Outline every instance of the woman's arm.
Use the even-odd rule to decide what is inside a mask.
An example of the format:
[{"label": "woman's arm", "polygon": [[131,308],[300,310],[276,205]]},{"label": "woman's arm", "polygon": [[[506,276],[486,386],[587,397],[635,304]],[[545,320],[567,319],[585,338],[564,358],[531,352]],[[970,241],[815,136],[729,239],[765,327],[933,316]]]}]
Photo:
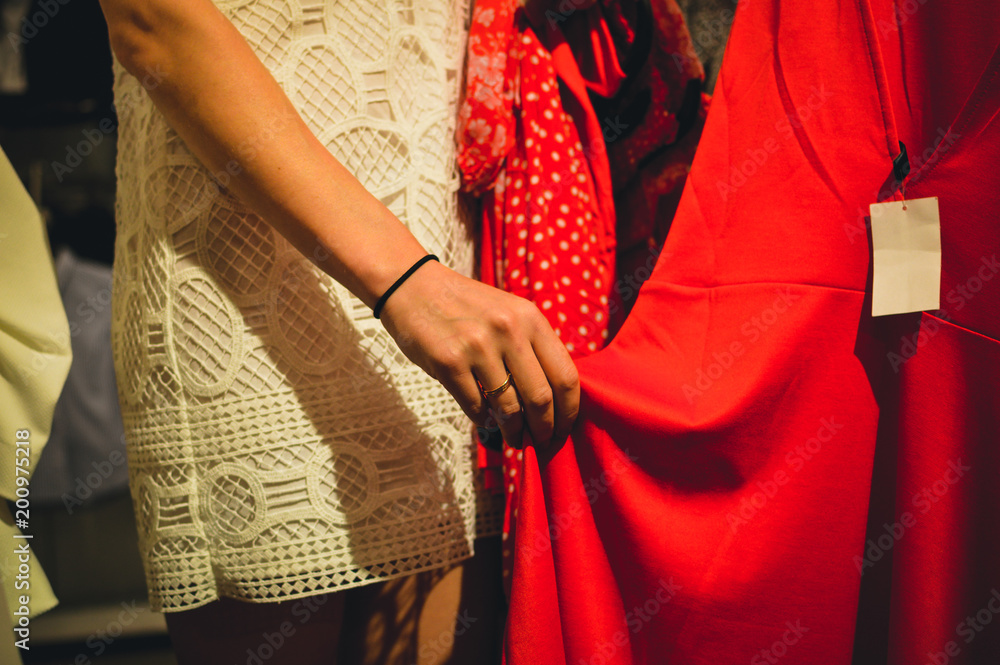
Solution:
[{"label": "woman's arm", "polygon": [[[148,94],[190,149],[214,173],[235,173],[227,187],[308,257],[324,256],[318,265],[370,306],[409,267],[427,253],[406,227],[347,171],[311,133],[281,89],[233,25],[209,0],[101,0],[114,50],[121,64],[138,79],[156,82],[147,87]],[[492,411],[509,443],[518,444],[525,424],[538,444],[565,439],[577,414],[579,399],[578,378],[572,360],[537,309],[527,301],[471,280],[435,262],[426,263],[389,298],[381,316],[388,330],[409,358],[442,383],[477,424],[489,426]],[[502,384],[509,368],[518,392],[508,390],[485,402],[476,384],[477,377],[487,390]]]}]

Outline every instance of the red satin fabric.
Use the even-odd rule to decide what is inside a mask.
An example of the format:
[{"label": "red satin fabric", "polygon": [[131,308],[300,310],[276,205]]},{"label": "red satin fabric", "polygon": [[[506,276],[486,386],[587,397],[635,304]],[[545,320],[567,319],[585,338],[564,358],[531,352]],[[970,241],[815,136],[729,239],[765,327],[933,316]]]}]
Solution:
[{"label": "red satin fabric", "polygon": [[[664,251],[623,329],[608,348],[580,362],[584,414],[570,442],[539,463],[534,447],[525,451],[505,660],[509,665],[784,664],[892,663],[902,665],[995,663],[1000,652],[1000,390],[1000,202],[996,164],[1000,156],[998,12],[989,2],[929,3],[783,3],[754,0],[740,5],[703,138]],[[906,197],[940,196],[943,258],[942,311],[871,319],[868,204],[893,196],[891,165],[897,138],[907,143],[914,167],[906,186]]]}]

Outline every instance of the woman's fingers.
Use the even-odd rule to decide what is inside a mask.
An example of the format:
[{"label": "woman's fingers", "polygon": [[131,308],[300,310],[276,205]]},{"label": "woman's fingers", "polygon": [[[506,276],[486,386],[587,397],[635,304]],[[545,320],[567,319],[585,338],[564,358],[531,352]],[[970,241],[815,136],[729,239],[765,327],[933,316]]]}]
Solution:
[{"label": "woman's fingers", "polygon": [[580,400],[580,382],[575,364],[562,342],[553,334],[549,335],[543,334],[533,338],[533,355],[537,360],[551,390],[553,417],[553,425],[551,441],[557,445],[562,443],[569,435],[579,414]]},{"label": "woman's fingers", "polygon": [[[554,404],[552,391],[548,381],[531,347],[527,346],[525,350],[517,349],[507,355],[506,361],[514,379],[526,426],[533,441],[540,445],[547,445],[552,438],[554,427]],[[519,441],[507,440],[513,447],[520,447]]]},{"label": "woman's fingers", "polygon": [[464,412],[477,427],[477,434],[481,442],[488,448],[500,451],[503,443],[503,435],[496,412],[492,410],[487,398],[483,396],[478,383],[471,371],[457,380],[450,374],[444,373],[437,378],[459,404]]},{"label": "woman's fingers", "polygon": [[524,420],[516,386],[513,376],[503,365],[479,370],[482,392],[489,415],[486,423],[487,429],[494,426],[498,426],[508,444],[517,447],[521,447],[524,425]]},{"label": "woman's fingers", "polygon": [[442,373],[436,377],[458,403],[466,415],[479,427],[489,427],[490,416],[485,402],[480,391],[475,376],[470,372],[462,374],[454,374]]}]

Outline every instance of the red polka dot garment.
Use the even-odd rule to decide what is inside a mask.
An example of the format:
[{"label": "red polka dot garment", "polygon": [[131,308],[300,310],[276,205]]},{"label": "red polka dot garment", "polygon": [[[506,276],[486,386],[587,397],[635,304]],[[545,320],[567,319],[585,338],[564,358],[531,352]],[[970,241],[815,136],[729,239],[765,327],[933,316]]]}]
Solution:
[{"label": "red polka dot garment", "polygon": [[[482,194],[483,223],[482,280],[534,302],[575,358],[601,349],[607,337],[609,301],[614,271],[614,212],[609,196],[601,196],[611,179],[601,132],[587,131],[597,123],[585,94],[572,97],[570,102],[581,108],[583,136],[561,100],[557,74],[583,81],[572,62],[568,72],[565,58],[558,64],[510,1],[477,1],[470,36],[466,97],[460,114],[459,159],[465,189]],[[505,576],[510,569],[509,555],[517,509],[517,491],[521,453],[508,448],[504,451],[503,470],[508,501],[504,527]]]}]

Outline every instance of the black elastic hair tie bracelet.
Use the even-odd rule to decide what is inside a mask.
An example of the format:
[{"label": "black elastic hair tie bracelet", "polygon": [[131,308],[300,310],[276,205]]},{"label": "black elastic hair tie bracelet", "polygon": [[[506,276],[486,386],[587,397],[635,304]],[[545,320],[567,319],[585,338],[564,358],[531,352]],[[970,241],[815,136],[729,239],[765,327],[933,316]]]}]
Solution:
[{"label": "black elastic hair tie bracelet", "polygon": [[379,319],[388,298],[411,276],[424,264],[432,260],[440,262],[437,256],[432,254],[428,254],[419,260],[387,289],[377,302],[373,310],[374,318]]}]

